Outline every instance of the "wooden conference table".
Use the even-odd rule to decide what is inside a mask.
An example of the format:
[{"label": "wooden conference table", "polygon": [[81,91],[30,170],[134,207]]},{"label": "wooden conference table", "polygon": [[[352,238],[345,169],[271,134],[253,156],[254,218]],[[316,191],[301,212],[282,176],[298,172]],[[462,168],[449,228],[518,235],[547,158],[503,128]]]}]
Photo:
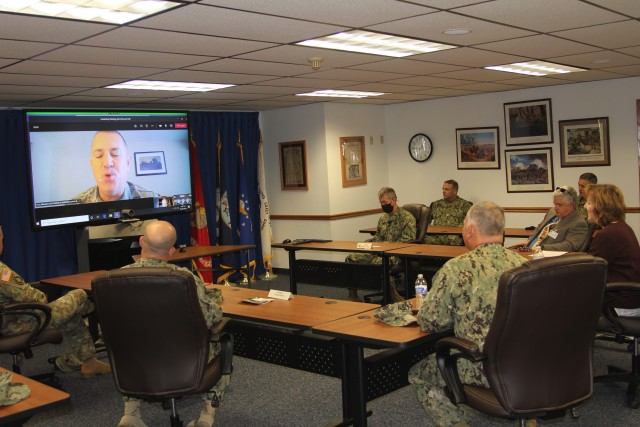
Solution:
[{"label": "wooden conference table", "polygon": [[[452,226],[441,226],[429,225],[427,229],[427,234],[455,234],[462,235],[462,227]],[[534,230],[527,230],[523,228],[505,228],[504,235],[506,237],[510,237],[527,239],[533,234]],[[358,232],[368,234],[375,234],[377,230],[377,227],[372,227],[370,228],[360,229]]]},{"label": "wooden conference table", "polygon": [[[366,402],[408,385],[408,371],[410,367],[433,351],[433,343],[444,334],[427,334],[421,331],[416,324],[403,327],[385,325],[374,318],[373,313],[377,305],[296,295],[290,300],[274,300],[266,304],[256,305],[242,302],[245,298],[258,297],[267,297],[268,291],[215,285],[210,286],[221,290],[224,298],[221,306],[225,315],[233,319],[229,326],[234,333],[234,354],[270,363],[342,379],[342,419],[332,422],[333,426],[367,426]],[[369,357],[364,356],[364,348],[387,349]]]},{"label": "wooden conference table", "polygon": [[[362,242],[349,241],[329,241],[327,242],[312,242],[300,244],[290,244],[278,243],[272,244],[272,248],[280,248],[284,249],[288,252],[289,260],[289,270],[290,292],[297,294],[296,261],[296,252],[304,250],[361,253],[370,253],[385,258],[385,253],[394,249],[398,249],[412,245],[408,243],[373,242],[371,249],[360,249],[356,246]],[[389,285],[389,267],[388,262],[382,262],[381,268],[384,285],[382,287],[384,304],[390,302]]]},{"label": "wooden conference table", "polygon": [[30,389],[30,395],[24,400],[15,404],[6,406],[0,406],[0,426],[21,426],[29,420],[34,415],[61,404],[69,399],[69,394],[13,372],[0,367],[0,372],[9,372],[12,376],[12,383],[19,383],[26,384]]}]

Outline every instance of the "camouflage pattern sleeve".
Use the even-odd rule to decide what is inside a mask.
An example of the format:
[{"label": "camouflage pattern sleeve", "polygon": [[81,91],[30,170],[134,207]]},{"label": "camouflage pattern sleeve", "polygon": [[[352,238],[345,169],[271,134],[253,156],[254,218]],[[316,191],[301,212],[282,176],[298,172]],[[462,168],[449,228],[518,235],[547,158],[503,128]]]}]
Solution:
[{"label": "camouflage pattern sleeve", "polygon": [[398,241],[401,242],[407,242],[416,239],[417,231],[416,220],[414,216],[409,211],[399,208],[399,212],[401,210],[403,220],[405,224],[402,229],[402,233]]},{"label": "camouflage pattern sleeve", "polygon": [[[462,226],[467,213],[473,203],[458,197],[453,203],[443,199],[436,201],[431,204],[431,209],[432,225],[441,226]],[[458,235],[436,234],[427,234],[423,243],[430,244],[460,246],[464,244],[462,237]]]},{"label": "camouflage pattern sleeve", "polygon": [[376,234],[376,241],[387,242],[405,242],[415,239],[416,233],[416,224],[415,217],[409,212],[399,207],[393,215],[383,214],[378,223],[378,231]]},{"label": "camouflage pattern sleeve", "polygon": [[0,306],[16,302],[41,302],[46,303],[46,295],[39,290],[34,288],[24,281],[24,279],[5,264],[0,261]]}]

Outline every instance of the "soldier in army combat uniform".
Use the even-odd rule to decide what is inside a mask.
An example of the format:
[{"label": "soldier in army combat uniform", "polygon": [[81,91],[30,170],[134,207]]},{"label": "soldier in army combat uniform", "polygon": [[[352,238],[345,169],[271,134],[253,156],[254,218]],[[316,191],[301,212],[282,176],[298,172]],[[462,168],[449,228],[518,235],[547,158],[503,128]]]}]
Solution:
[{"label": "soldier in army combat uniform", "polygon": [[[526,261],[524,257],[513,251],[504,248],[502,244],[505,220],[503,208],[491,202],[479,202],[471,207],[464,222],[463,233],[465,245],[470,251],[447,262],[434,277],[432,287],[425,302],[417,316],[419,327],[426,332],[439,332],[450,329],[454,330],[455,335],[473,341],[482,349],[494,314],[499,278],[504,271],[517,267]],[[417,386],[418,399],[437,426],[466,425],[465,415],[462,409],[451,403],[444,391],[444,384],[436,365],[435,354],[431,354],[409,370],[409,382]],[[462,358],[458,363],[461,381],[466,383],[489,386],[480,364],[474,364]]]},{"label": "soldier in army combat uniform", "polygon": [[131,160],[125,140],[118,131],[98,131],[92,140],[90,161],[96,185],[73,197],[80,203],[92,203],[108,201],[135,199],[151,197],[158,197],[155,193],[140,186],[127,181],[127,177]]},{"label": "soldier in army combat uniform", "polygon": [[[384,187],[378,193],[379,201],[384,212],[379,219],[375,235],[366,241],[375,242],[407,242],[416,238],[416,222],[415,218],[411,213],[397,205],[397,196],[393,188],[388,187]],[[382,264],[382,258],[374,254],[366,253],[354,253],[347,256],[345,262],[359,263]],[[391,277],[391,295],[395,301],[402,301],[403,299],[398,293],[394,281]],[[349,289],[349,295],[348,300],[355,301],[360,301],[356,289]],[[390,262],[393,266],[400,261],[395,257],[391,257]]]},{"label": "soldier in army combat uniform", "polygon": [[[68,372],[80,369],[82,378],[89,378],[111,372],[110,366],[95,357],[95,347],[88,329],[83,320],[82,316],[93,310],[93,306],[88,299],[86,292],[81,289],[76,289],[48,304],[51,309],[51,327],[63,332],[64,340],[71,348],[69,352],[55,359],[55,365],[60,371]],[[47,303],[47,297],[43,292],[30,286],[24,279],[5,264],[0,261],[0,307],[15,303],[38,302]],[[5,315],[0,331],[5,336],[15,335],[35,330],[36,322],[32,317],[23,315]],[[3,251],[3,233],[0,227],[0,256]]]},{"label": "soldier in army combat uniform", "polygon": [[[444,182],[442,189],[443,199],[438,200],[431,203],[430,209],[432,221],[431,225],[440,226],[462,226],[464,220],[468,210],[472,205],[472,203],[457,196],[459,186],[457,182],[451,179]],[[459,235],[441,234],[426,234],[424,243],[428,244],[449,245],[461,246],[464,244],[462,239]]]},{"label": "soldier in army combat uniform", "polygon": [[[167,262],[167,260],[175,251],[174,245],[177,237],[175,228],[169,223],[165,221],[154,221],[146,226],[144,234],[139,240],[141,251],[141,256],[136,262],[122,268],[153,267],[167,267],[172,269],[190,271],[186,269]],[[194,275],[200,304],[207,326],[210,327],[222,319],[223,314],[221,309],[217,303],[222,301],[222,295],[218,289],[207,289],[200,277]],[[228,375],[224,375],[208,393],[203,394],[204,406],[198,419],[190,422],[187,427],[209,427],[213,425],[217,408],[212,405],[212,399],[216,401],[221,399],[230,379]],[[124,414],[119,423],[118,427],[146,427],[141,417],[140,406],[141,401],[127,396],[123,396],[125,403]],[[219,343],[212,343],[209,353],[209,361],[217,356],[221,351]]]}]

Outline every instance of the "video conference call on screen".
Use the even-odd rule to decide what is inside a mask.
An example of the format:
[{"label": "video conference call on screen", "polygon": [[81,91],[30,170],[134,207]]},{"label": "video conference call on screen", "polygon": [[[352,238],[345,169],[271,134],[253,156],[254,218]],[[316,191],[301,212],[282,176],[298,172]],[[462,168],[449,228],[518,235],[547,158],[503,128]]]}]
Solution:
[{"label": "video conference call on screen", "polygon": [[144,219],[163,214],[189,212],[193,211],[188,121],[186,112],[46,111],[25,111],[31,191],[31,209],[32,225],[36,230],[54,227],[107,224],[132,218]]}]

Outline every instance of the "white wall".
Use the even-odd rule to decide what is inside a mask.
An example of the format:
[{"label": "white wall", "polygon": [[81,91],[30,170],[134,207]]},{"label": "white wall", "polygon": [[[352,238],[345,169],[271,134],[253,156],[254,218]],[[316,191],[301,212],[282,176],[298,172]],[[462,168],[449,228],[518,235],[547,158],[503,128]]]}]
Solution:
[{"label": "white wall", "polygon": [[[628,207],[640,206],[638,159],[638,131],[636,116],[636,100],[640,98],[640,77],[598,82],[582,83],[382,106],[347,104],[320,104],[261,112],[261,127],[265,144],[265,159],[269,199],[273,214],[335,214],[376,208],[378,188],[388,184],[396,189],[400,204],[418,202],[427,204],[441,197],[441,185],[444,180],[452,178],[460,183],[460,196],[473,202],[491,200],[508,207],[551,207],[551,193],[507,193],[504,160],[504,149],[539,148],[552,147],[554,184],[577,186],[578,175],[586,171],[593,171],[602,183],[614,183],[623,190]],[[609,116],[611,155],[611,166],[560,168],[558,120]],[[551,98],[554,139],[554,143],[505,147],[503,103]],[[457,170],[455,128],[499,126],[501,170]],[[357,229],[376,226],[377,214],[350,219],[329,221],[273,221],[275,242],[287,238],[314,237],[338,240],[365,240]],[[280,191],[278,142],[306,140],[309,157],[309,191]],[[339,136],[365,136],[368,184],[362,186],[342,188],[340,171]],[[426,133],[434,142],[434,153],[430,160],[421,164],[410,159],[407,148],[410,137],[417,133]],[[541,214],[509,213],[507,217],[507,227],[519,227],[537,224],[542,218]],[[283,252],[275,250],[274,267],[289,267]],[[626,221],[640,234],[640,214],[629,214]]]}]

